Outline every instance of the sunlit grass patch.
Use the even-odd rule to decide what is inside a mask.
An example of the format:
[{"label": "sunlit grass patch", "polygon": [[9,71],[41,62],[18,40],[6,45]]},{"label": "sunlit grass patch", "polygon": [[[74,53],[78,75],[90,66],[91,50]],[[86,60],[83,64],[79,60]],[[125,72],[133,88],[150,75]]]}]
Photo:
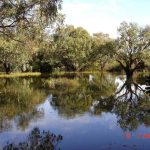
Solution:
[{"label": "sunlit grass patch", "polygon": [[0,73],[0,78],[4,78],[17,77],[22,77],[35,76],[41,76],[41,73],[39,72],[31,72],[21,73],[17,72],[19,73],[15,72],[17,73],[12,73],[8,74],[4,73]]}]

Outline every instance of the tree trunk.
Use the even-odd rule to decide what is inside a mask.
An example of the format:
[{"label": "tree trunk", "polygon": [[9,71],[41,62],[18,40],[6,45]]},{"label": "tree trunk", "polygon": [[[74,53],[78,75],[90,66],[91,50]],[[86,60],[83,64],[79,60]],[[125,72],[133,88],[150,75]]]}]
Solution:
[{"label": "tree trunk", "polygon": [[6,74],[9,74],[11,69],[10,65],[11,64],[6,62],[3,64]]},{"label": "tree trunk", "polygon": [[131,69],[131,65],[125,65],[127,66],[123,65],[123,63],[121,61],[117,60],[120,64],[124,71],[125,71],[127,79],[128,79],[132,78],[133,74],[136,69],[136,67],[133,69]]},{"label": "tree trunk", "polygon": [[127,79],[128,79],[132,78],[134,70],[133,72],[133,70],[126,67],[125,70],[126,75]]}]

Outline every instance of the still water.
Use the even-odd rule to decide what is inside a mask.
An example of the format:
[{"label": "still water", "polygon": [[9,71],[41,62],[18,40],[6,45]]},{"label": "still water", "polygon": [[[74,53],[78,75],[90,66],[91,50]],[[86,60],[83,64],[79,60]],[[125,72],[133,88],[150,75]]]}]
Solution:
[{"label": "still water", "polygon": [[[148,150],[150,146],[150,96],[144,91],[147,84],[144,78],[138,77],[133,81],[126,80],[125,76],[119,76],[108,74],[80,74],[76,75],[73,74],[69,75],[45,78],[12,78],[8,79],[2,78],[0,80],[0,149],[8,149],[7,145],[11,144],[14,146],[20,145],[17,143],[25,143],[30,140],[30,145],[36,145],[31,142],[31,135],[35,128],[43,135],[43,131],[52,133],[56,135],[61,135],[61,140],[53,140],[51,149],[72,150],[117,150],[115,149],[124,150],[130,149],[137,150]],[[44,136],[40,136],[40,142]]]}]

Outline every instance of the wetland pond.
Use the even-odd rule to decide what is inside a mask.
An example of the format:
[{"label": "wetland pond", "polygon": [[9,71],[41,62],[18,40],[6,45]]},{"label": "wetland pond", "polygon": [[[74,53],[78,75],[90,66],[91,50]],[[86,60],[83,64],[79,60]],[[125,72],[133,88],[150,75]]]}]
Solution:
[{"label": "wetland pond", "polygon": [[[150,147],[150,97],[148,93],[146,93],[145,88],[147,85],[146,81],[144,77],[138,77],[133,81],[127,81],[124,75],[101,74],[67,74],[64,75],[46,78],[39,77],[13,78],[0,78],[0,149],[8,149],[11,147],[19,147],[23,149],[41,149],[35,145],[40,142],[41,142],[44,146],[48,136],[51,141],[51,145],[49,149],[74,150],[126,150],[130,149],[137,150],[148,150]],[[45,137],[44,133],[49,133]]]}]

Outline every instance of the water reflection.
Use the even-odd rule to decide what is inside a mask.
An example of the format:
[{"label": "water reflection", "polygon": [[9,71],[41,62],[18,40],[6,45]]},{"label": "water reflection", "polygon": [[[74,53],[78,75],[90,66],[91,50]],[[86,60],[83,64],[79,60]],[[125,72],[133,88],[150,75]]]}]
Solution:
[{"label": "water reflection", "polygon": [[147,92],[150,96],[150,76],[147,76],[145,82],[146,80],[146,84],[149,86],[146,86],[145,90],[146,88],[146,94]]},{"label": "water reflection", "polygon": [[103,97],[108,97],[112,95],[115,92],[116,88],[114,81],[114,79],[109,76],[105,76],[103,75],[101,76],[97,75],[97,76],[95,75],[92,81],[93,82],[89,82],[88,77],[80,79],[78,78],[75,79],[77,80],[81,83],[79,87],[74,89],[69,89],[63,90],[59,89],[58,91],[54,91],[53,94],[54,98],[52,100],[51,105],[56,109],[57,109],[59,114],[64,116],[65,117],[70,118],[74,117],[78,114],[82,114],[89,111],[91,106],[92,106],[93,102],[105,98]]},{"label": "water reflection", "polygon": [[59,149],[58,146],[59,142],[64,138],[60,135],[57,136],[49,131],[40,131],[40,129],[39,128],[35,128],[30,132],[32,133],[29,133],[27,140],[23,142],[21,142],[18,144],[13,143],[9,144],[9,142],[5,147],[4,145],[3,150],[34,150],[32,149],[39,150],[54,150],[54,149],[56,150],[56,148]]},{"label": "water reflection", "polygon": [[[99,136],[96,130],[101,130],[103,136],[104,132],[100,129],[105,127],[96,125],[97,120],[102,121],[104,116],[109,118],[108,123],[112,124],[112,119],[115,123],[116,130],[120,135],[120,131],[137,131],[139,127],[143,127],[147,132],[147,127],[149,130],[150,122],[150,97],[145,91],[146,84],[144,84],[145,79],[135,80],[128,80],[123,76],[116,76],[108,74],[92,74],[92,76],[88,74],[81,74],[75,75],[75,74],[69,78],[64,76],[62,77],[57,76],[56,78],[52,77],[46,78],[20,78],[4,79],[0,80],[0,135],[4,134],[6,139],[7,132],[11,132],[15,127],[23,134],[30,130],[35,126],[39,126],[41,128],[53,129],[57,133],[62,132],[64,137],[64,138],[68,136],[65,131],[69,131],[72,130],[71,138],[74,138],[79,131],[74,132],[75,128],[69,126],[76,126],[73,124],[70,125],[70,122],[74,122],[79,121],[79,125],[83,129],[88,127],[83,126],[83,125],[88,117],[88,123],[95,123],[96,128],[94,129],[94,133],[88,130],[86,134],[90,133],[94,141],[97,141],[94,137],[96,134],[98,139]],[[109,134],[113,137],[112,133]],[[105,140],[107,141],[107,137]]]},{"label": "water reflection", "polygon": [[82,114],[86,112],[90,112],[92,114],[97,115],[101,115],[101,113],[106,112],[111,112],[116,114],[121,128],[125,130],[134,130],[138,128],[138,126],[144,123],[147,126],[149,126],[150,121],[150,100],[149,96],[145,93],[145,86],[141,85],[140,85],[132,80],[126,80],[124,77],[123,79],[117,78],[114,81],[114,78],[110,78],[109,76],[101,76],[101,78],[98,77],[100,76],[95,76],[93,80],[90,84],[85,80],[81,82],[85,84],[83,84],[77,89],[74,91],[66,90],[68,91],[62,91],[60,90],[54,93],[54,97],[56,97],[52,99],[51,105],[56,109],[57,109],[59,114],[64,116],[65,117],[69,118],[74,117],[78,114]]},{"label": "water reflection", "polygon": [[126,130],[132,130],[130,131],[137,129],[140,124],[150,125],[148,120],[150,119],[150,101],[149,96],[145,94],[145,86],[143,86],[139,85],[132,80],[126,80],[124,83],[116,93],[115,96],[114,110],[113,111],[117,114],[118,118],[118,122],[123,129]]},{"label": "water reflection", "polygon": [[45,95],[45,93],[39,90],[34,89],[31,85],[32,79],[2,79],[0,83],[0,132],[10,129],[12,125],[12,118],[14,122],[15,121],[17,127],[24,130],[28,125],[30,121],[31,120],[42,117],[44,114],[44,110],[40,110],[36,108],[36,104],[37,105],[44,101]]}]

